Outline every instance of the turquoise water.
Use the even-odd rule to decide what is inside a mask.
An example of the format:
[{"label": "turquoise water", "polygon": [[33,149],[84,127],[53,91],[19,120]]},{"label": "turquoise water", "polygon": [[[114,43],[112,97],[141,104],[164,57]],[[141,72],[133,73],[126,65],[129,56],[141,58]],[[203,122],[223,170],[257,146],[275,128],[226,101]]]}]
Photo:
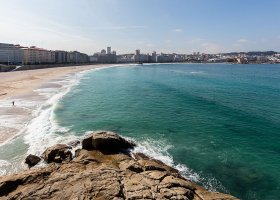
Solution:
[{"label": "turquoise water", "polygon": [[69,132],[80,136],[91,130],[108,130],[115,131],[138,142],[143,150],[150,148],[151,155],[168,162],[180,169],[183,175],[210,189],[229,193],[243,199],[280,199],[280,65],[235,65],[213,64],[167,64],[165,65],[150,65],[109,68],[88,73],[83,76],[79,85],[75,86],[58,104],[55,111],[55,119],[60,126],[69,128]]}]

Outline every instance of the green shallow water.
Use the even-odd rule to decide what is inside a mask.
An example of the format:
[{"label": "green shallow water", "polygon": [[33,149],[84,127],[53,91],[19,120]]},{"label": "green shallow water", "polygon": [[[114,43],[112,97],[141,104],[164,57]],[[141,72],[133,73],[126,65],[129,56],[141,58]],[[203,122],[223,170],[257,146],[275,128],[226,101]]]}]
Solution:
[{"label": "green shallow water", "polygon": [[111,130],[133,139],[142,145],[140,150],[145,151],[155,157],[170,163],[180,169],[185,176],[212,190],[227,192],[242,199],[280,199],[280,65],[235,65],[213,64],[167,64],[165,65],[150,65],[109,68],[90,72],[84,75],[79,84],[72,89],[58,104],[55,111],[55,118],[60,126],[69,128],[70,132],[76,135],[83,135],[85,131],[96,130]]}]

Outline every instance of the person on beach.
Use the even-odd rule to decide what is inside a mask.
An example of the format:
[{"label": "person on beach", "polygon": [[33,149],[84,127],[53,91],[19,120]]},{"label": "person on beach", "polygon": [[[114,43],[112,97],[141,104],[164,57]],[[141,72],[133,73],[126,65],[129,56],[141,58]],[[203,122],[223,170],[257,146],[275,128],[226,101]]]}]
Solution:
[{"label": "person on beach", "polygon": [[15,106],[15,101],[12,101],[12,105]]}]

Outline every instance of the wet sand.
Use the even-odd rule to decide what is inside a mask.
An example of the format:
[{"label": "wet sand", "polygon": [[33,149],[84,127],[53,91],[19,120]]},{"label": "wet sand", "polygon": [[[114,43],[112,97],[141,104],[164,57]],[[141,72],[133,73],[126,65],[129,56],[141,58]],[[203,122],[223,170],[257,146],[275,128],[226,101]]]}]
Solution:
[{"label": "wet sand", "polygon": [[[20,71],[12,72],[0,73],[0,145],[10,140],[20,133],[20,131],[32,118],[32,113],[36,106],[20,105],[21,100],[36,102],[38,102],[38,105],[44,100],[35,90],[42,87],[60,87],[60,85],[54,85],[53,83],[49,83],[51,80],[63,78],[64,76],[87,70],[105,67],[111,65],[89,65],[85,66],[61,67],[55,68],[51,68],[32,70]],[[14,100],[16,105],[11,104]]]},{"label": "wet sand", "polygon": [[107,66],[109,65],[87,65],[85,66],[62,67],[54,68],[47,68],[43,69],[31,70],[11,72],[0,73],[0,99],[16,96],[24,94],[27,94],[31,92],[35,89],[41,86],[42,84],[47,82],[52,79],[56,79],[70,73],[80,72],[81,71],[98,68]]}]

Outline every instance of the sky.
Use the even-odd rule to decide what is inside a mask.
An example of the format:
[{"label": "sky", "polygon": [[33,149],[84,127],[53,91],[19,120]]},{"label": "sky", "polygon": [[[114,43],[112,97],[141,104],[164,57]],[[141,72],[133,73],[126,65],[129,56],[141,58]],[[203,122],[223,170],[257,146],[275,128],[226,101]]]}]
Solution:
[{"label": "sky", "polygon": [[149,53],[153,51],[169,53],[190,53],[194,52],[209,53],[215,53],[239,51],[264,51],[269,50],[280,51],[280,0],[275,0],[0,0],[0,43],[20,44],[24,46],[36,46],[52,50],[64,50],[71,51],[76,50],[90,55],[109,46],[119,54],[126,53],[133,53],[138,48],[144,53]]}]

